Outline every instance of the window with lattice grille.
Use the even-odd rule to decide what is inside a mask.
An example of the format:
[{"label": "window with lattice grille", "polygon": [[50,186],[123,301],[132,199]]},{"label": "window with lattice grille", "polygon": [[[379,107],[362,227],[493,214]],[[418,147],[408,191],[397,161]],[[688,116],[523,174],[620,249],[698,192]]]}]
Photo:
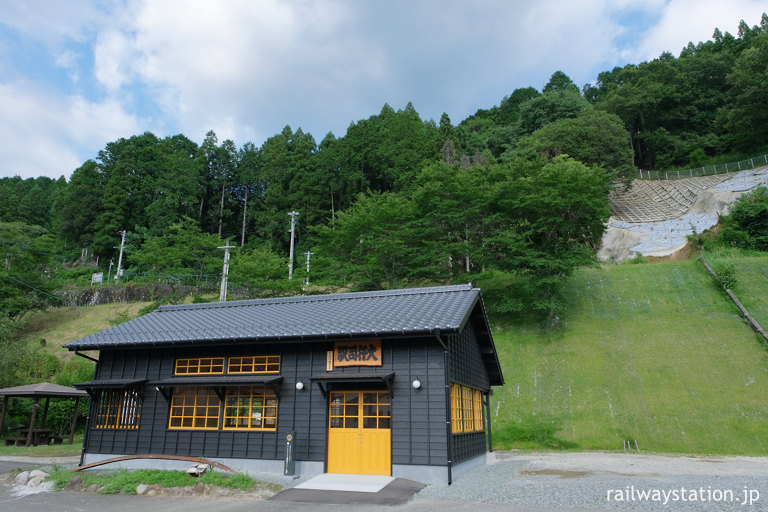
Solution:
[{"label": "window with lattice grille", "polygon": [[247,373],[279,373],[280,369],[280,356],[245,356],[243,357],[229,357],[228,362],[227,372],[232,374]]},{"label": "window with lattice grille", "polygon": [[174,374],[179,375],[187,375],[220,374],[224,374],[224,357],[192,358],[177,359],[174,370]]},{"label": "window with lattice grille", "polygon": [[262,387],[233,387],[227,389],[224,412],[224,430],[276,430],[278,399],[273,392]]},{"label": "window with lattice grille", "polygon": [[105,389],[100,392],[94,419],[94,427],[102,429],[138,429],[142,405],[139,393],[135,390],[121,389]]},{"label": "window with lattice grille", "polygon": [[451,383],[451,407],[452,433],[463,433],[483,431],[482,396],[482,392],[456,383]]},{"label": "window with lattice grille", "polygon": [[171,401],[169,425],[169,429],[193,429],[216,430],[219,426],[220,407],[221,402],[213,389],[204,387],[181,387],[174,389]]}]

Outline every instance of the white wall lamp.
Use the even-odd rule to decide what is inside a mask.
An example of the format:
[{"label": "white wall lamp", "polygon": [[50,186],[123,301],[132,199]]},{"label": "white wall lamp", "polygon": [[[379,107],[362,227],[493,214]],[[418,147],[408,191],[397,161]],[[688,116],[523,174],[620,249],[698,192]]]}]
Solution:
[{"label": "white wall lamp", "polygon": [[303,382],[301,381],[297,381],[295,386],[297,390],[303,390],[304,386]]},{"label": "white wall lamp", "polygon": [[415,378],[412,383],[412,387],[415,389],[420,389],[421,385],[421,383],[419,379],[417,378]]}]

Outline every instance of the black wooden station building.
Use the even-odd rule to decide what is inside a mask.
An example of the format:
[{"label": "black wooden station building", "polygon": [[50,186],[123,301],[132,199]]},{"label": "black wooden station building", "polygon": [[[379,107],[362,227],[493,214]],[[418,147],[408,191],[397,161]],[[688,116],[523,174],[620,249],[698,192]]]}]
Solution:
[{"label": "black wooden station building", "polygon": [[[70,351],[99,351],[94,380],[75,385],[92,396],[81,464],[91,463],[123,455],[193,456],[211,459],[241,471],[285,473],[286,451],[290,450],[297,475],[310,476],[326,472],[389,475],[429,483],[444,483],[485,462],[486,452],[492,449],[489,398],[492,386],[503,386],[504,380],[479,289],[462,285],[170,306],[65,345]],[[139,467],[160,467],[157,459],[144,459]]]}]

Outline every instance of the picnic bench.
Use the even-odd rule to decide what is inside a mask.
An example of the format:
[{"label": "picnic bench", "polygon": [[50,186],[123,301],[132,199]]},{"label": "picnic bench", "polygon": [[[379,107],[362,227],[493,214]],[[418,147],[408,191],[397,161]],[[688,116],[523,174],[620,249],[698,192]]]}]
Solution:
[{"label": "picnic bench", "polygon": [[5,446],[13,446],[14,444],[17,446],[25,446],[26,442],[26,437],[9,437],[7,438],[3,438],[4,443],[5,441]]},{"label": "picnic bench", "polygon": [[[47,429],[41,428],[32,430],[31,446],[44,445],[48,445],[52,443],[58,445],[63,443],[63,437],[59,435],[54,435],[54,429]],[[29,429],[27,428],[21,428],[23,429],[18,429],[14,436],[3,438],[6,446],[24,446],[27,444]]]}]

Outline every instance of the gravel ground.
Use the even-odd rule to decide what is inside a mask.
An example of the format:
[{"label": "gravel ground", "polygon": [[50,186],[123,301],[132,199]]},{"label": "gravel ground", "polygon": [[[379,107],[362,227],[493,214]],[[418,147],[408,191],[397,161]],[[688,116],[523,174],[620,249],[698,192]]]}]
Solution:
[{"label": "gravel ground", "polygon": [[[494,452],[495,463],[484,466],[458,478],[452,485],[430,485],[415,495],[409,503],[396,507],[280,503],[239,498],[194,499],[96,495],[89,493],[44,493],[20,498],[0,491],[0,510],[26,511],[61,510],[67,511],[100,510],[133,511],[137,505],[159,512],[210,510],[212,502],[221,510],[253,510],[255,505],[264,512],[281,511],[341,512],[348,509],[357,512],[392,510],[403,512],[452,511],[523,511],[527,512],[628,510],[675,511],[768,511],[768,457],[685,457],[615,453],[540,453]],[[22,458],[0,457],[0,464],[16,465]],[[68,463],[68,460],[34,460],[35,463]],[[649,497],[643,500],[639,493],[649,493]]]},{"label": "gravel ground", "polygon": [[[522,454],[496,453],[497,461],[460,477],[450,486],[429,486],[415,496],[414,501],[428,500],[469,501],[492,504],[506,504],[543,509],[638,510],[712,511],[731,510],[768,511],[768,458],[697,458],[642,455],[579,453]],[[641,493],[650,493],[645,499]]]}]

